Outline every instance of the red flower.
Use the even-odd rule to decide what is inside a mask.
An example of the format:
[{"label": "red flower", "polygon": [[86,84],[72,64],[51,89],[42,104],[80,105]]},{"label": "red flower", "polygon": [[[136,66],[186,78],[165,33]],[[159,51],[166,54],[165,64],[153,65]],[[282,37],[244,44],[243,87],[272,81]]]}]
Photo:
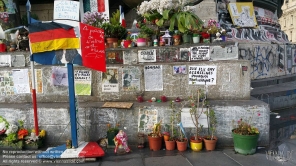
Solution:
[{"label": "red flower", "polygon": [[28,135],[28,130],[24,129],[20,129],[18,132],[18,139],[24,139],[24,137]]},{"label": "red flower", "polygon": [[259,116],[262,114],[258,113],[258,117]]},{"label": "red flower", "polygon": [[205,32],[201,32],[201,34],[202,38],[207,39],[210,37],[210,34],[209,34]]}]

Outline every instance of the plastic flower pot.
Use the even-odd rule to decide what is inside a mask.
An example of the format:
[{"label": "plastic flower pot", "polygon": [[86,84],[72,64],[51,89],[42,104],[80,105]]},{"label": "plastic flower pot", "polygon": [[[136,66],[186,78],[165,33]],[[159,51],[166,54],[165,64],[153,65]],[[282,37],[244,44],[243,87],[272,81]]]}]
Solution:
[{"label": "plastic flower pot", "polygon": [[139,47],[146,46],[146,38],[138,38],[137,41],[137,46]]},{"label": "plastic flower pot", "polygon": [[259,136],[259,134],[253,135],[243,135],[237,134],[233,132],[232,133],[234,144],[234,149],[237,153],[247,155],[254,154],[256,151],[257,147],[257,143]]}]

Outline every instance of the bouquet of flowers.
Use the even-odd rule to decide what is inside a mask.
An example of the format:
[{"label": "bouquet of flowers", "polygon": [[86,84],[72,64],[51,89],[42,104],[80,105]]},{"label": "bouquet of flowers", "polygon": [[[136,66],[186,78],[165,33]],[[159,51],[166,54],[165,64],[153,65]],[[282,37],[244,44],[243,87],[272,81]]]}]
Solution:
[{"label": "bouquet of flowers", "polygon": [[82,22],[86,24],[90,25],[94,27],[101,27],[102,23],[106,21],[105,18],[105,17],[102,13],[98,12],[89,12],[89,11],[85,13],[84,16],[83,20]]}]

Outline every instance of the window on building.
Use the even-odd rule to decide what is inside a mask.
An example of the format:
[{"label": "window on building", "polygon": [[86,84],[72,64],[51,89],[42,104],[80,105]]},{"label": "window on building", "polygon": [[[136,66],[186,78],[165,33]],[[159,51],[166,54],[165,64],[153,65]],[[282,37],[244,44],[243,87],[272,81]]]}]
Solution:
[{"label": "window on building", "polygon": [[293,25],[293,15],[291,15],[291,25]]},{"label": "window on building", "polygon": [[286,18],[284,18],[284,27],[286,27]]}]

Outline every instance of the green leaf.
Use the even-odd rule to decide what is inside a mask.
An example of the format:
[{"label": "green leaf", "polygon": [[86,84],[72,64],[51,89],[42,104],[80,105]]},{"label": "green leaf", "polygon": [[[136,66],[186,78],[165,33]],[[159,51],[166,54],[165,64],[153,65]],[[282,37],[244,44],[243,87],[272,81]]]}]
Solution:
[{"label": "green leaf", "polygon": [[163,25],[164,21],[164,19],[162,18],[160,19],[156,22],[156,25],[161,26]]},{"label": "green leaf", "polygon": [[170,10],[164,10],[163,13],[163,18],[167,20],[169,18],[169,14]]},{"label": "green leaf", "polygon": [[[175,22],[177,17],[177,16],[176,12],[171,18],[170,20],[170,24],[169,31],[174,31]],[[178,20],[177,19],[177,21],[178,21]]]}]

